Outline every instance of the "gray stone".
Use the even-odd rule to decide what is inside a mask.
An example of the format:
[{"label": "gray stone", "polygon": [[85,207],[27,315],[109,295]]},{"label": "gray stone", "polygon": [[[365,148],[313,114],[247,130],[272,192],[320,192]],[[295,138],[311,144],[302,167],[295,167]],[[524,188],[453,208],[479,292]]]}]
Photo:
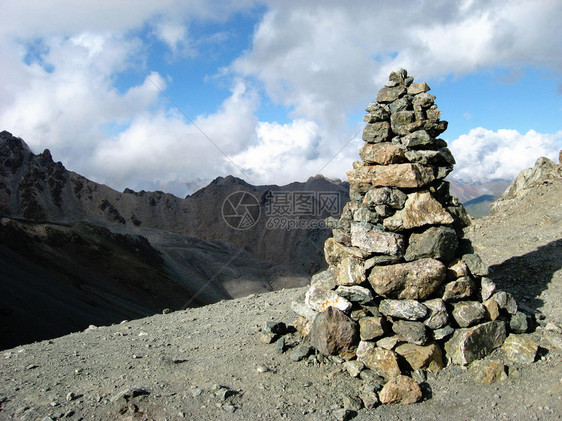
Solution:
[{"label": "gray stone", "polygon": [[487,313],[486,309],[480,302],[474,301],[461,301],[453,304],[452,316],[455,321],[460,327],[465,328],[476,324],[486,319],[487,317]]},{"label": "gray stone", "polygon": [[395,113],[399,111],[410,110],[412,109],[412,105],[408,97],[403,97],[389,104],[389,109],[391,113]]},{"label": "gray stone", "polygon": [[397,318],[414,321],[423,319],[426,315],[428,311],[426,306],[415,300],[406,300],[382,299],[379,305],[379,311],[385,315]]},{"label": "gray stone", "polygon": [[516,314],[518,309],[517,304],[514,298],[510,293],[503,291],[498,291],[492,295],[491,299],[497,302],[498,306],[503,310],[512,315]]},{"label": "gray stone", "polygon": [[318,315],[313,323],[310,335],[310,341],[312,346],[325,355],[336,355],[343,351],[348,351],[359,342],[359,331],[357,323],[350,318],[344,313],[333,307],[328,307],[326,311]]},{"label": "gray stone", "polygon": [[341,286],[336,289],[336,293],[340,296],[345,298],[351,302],[357,302],[362,304],[367,303],[373,300],[373,295],[371,291],[367,288],[356,285],[352,286]]},{"label": "gray stone", "polygon": [[509,326],[511,331],[517,333],[526,333],[529,329],[529,318],[525,313],[517,311],[514,315],[512,315],[510,319]]},{"label": "gray stone", "polygon": [[405,94],[406,94],[407,89],[404,85],[400,85],[395,87],[385,87],[380,90],[377,94],[376,100],[380,103],[390,103],[396,100]]},{"label": "gray stone", "polygon": [[364,251],[372,253],[377,253],[389,255],[402,255],[405,247],[405,238],[400,234],[382,231],[377,229],[371,224],[353,222],[351,226],[351,239],[352,245]]},{"label": "gray stone", "polygon": [[[447,166],[456,164],[454,157],[448,148],[442,148],[438,150],[407,150],[404,154],[406,160],[410,162],[417,163],[424,165],[437,165],[441,164]],[[431,143],[432,148],[433,147],[440,145],[439,140],[436,140]]]},{"label": "gray stone", "polygon": [[364,128],[362,138],[365,142],[374,143],[385,142],[389,140],[391,135],[391,130],[390,123],[385,121],[382,121],[370,124],[369,124]]},{"label": "gray stone", "polygon": [[435,145],[435,139],[430,136],[425,130],[418,130],[408,134],[401,138],[401,144],[405,147],[409,149],[414,149],[418,148],[427,149]]},{"label": "gray stone", "polygon": [[311,353],[313,350],[309,345],[301,343],[294,348],[292,350],[289,354],[289,358],[293,361],[296,362],[301,361],[308,357]]},{"label": "gray stone", "polygon": [[538,345],[533,341],[525,338],[519,335],[510,334],[504,342],[503,347],[507,357],[511,362],[522,364],[529,364],[535,361],[538,350]]},{"label": "gray stone", "polygon": [[350,395],[344,395],[342,400],[343,402],[344,409],[355,412],[359,411],[362,407],[363,405],[361,400],[359,397]]},{"label": "gray stone", "polygon": [[447,324],[449,319],[447,309],[445,304],[443,300],[437,298],[430,300],[424,301],[423,303],[428,309],[428,313],[426,317],[423,322],[426,326],[433,330],[441,328]]},{"label": "gray stone", "polygon": [[376,122],[388,120],[390,117],[388,106],[376,103],[377,102],[372,102],[365,110],[369,113],[365,117],[365,122],[370,123],[376,123]]},{"label": "gray stone", "polygon": [[455,329],[450,326],[451,325],[447,325],[443,327],[438,329],[433,330],[433,338],[438,341],[442,340],[450,336],[454,333]]},{"label": "gray stone", "polygon": [[466,254],[462,256],[462,259],[466,264],[470,272],[474,276],[488,276],[488,270],[482,261],[479,255],[475,254]]},{"label": "gray stone", "polygon": [[376,346],[384,349],[391,350],[400,342],[400,338],[396,335],[392,336],[384,337],[376,341]]},{"label": "gray stone", "polygon": [[344,408],[341,408],[333,410],[332,414],[336,421],[346,421],[350,419],[353,413],[350,411]]},{"label": "gray stone", "polygon": [[366,341],[372,340],[383,336],[385,332],[383,324],[383,317],[364,317],[359,320],[360,332],[360,336],[361,340]]},{"label": "gray stone", "polygon": [[392,330],[403,340],[412,344],[423,345],[427,343],[428,339],[426,328],[426,326],[421,322],[402,320],[395,320],[392,325]]},{"label": "gray stone", "polygon": [[488,300],[494,293],[496,290],[496,285],[491,279],[486,277],[482,277],[481,280],[481,300],[484,301]]},{"label": "gray stone", "polygon": [[407,89],[407,93],[411,95],[415,95],[426,92],[430,90],[430,88],[427,83],[423,82],[419,83],[414,83],[410,85]]},{"label": "gray stone", "polygon": [[[353,220],[357,222],[363,222],[377,224],[375,223],[381,222],[381,217],[377,213],[372,211],[365,207],[361,207],[355,211],[353,215]],[[351,242],[351,231],[349,231],[349,242]]]},{"label": "gray stone", "polygon": [[268,333],[281,334],[281,335],[285,334],[287,330],[287,326],[284,322],[272,321],[266,321],[262,327],[262,331]]},{"label": "gray stone", "polygon": [[298,315],[303,317],[312,322],[314,320],[318,313],[309,307],[303,302],[299,301],[292,301],[291,304],[291,309]]},{"label": "gray stone", "polygon": [[426,109],[433,105],[436,98],[435,96],[430,94],[426,92],[422,92],[414,96],[413,101],[412,100],[414,107],[418,106],[424,109]]},{"label": "gray stone", "polygon": [[412,379],[418,383],[424,383],[427,379],[427,375],[424,369],[419,368],[415,370],[411,373],[411,375]]},{"label": "gray stone", "polygon": [[410,133],[409,125],[414,122],[415,118],[415,113],[412,111],[398,111],[400,112],[393,113],[390,118],[391,126],[393,132],[400,136],[406,135]]},{"label": "gray stone", "polygon": [[306,305],[313,310],[319,312],[324,312],[327,308],[334,307],[344,312],[346,312],[350,310],[352,306],[351,302],[335,293],[334,291],[330,290],[326,291],[315,286],[311,286],[306,293],[305,298]]},{"label": "gray stone", "polygon": [[364,264],[365,270],[368,270],[375,266],[393,264],[399,263],[402,259],[401,256],[378,255],[376,255],[366,260],[365,260]]},{"label": "gray stone", "polygon": [[412,378],[402,375],[400,375],[392,379],[384,386],[379,395],[379,398],[382,404],[412,404],[418,402],[422,397],[422,392],[420,386]]},{"label": "gray stone", "polygon": [[364,390],[371,390],[377,392],[382,389],[386,381],[385,381],[384,377],[380,376],[370,369],[367,368],[361,371],[359,378],[365,383]]},{"label": "gray stone", "polygon": [[377,392],[373,386],[366,386],[362,391],[359,396],[361,399],[365,408],[369,409],[373,408],[379,404],[380,403]]},{"label": "gray stone", "polygon": [[363,204],[373,209],[378,205],[387,205],[394,209],[401,209],[404,207],[407,197],[405,193],[398,189],[389,187],[377,187],[369,189],[367,192],[363,200]]},{"label": "gray stone", "polygon": [[446,225],[454,222],[453,218],[445,208],[427,192],[416,192],[409,194],[403,209],[398,211],[391,217],[384,220],[383,223],[386,228],[393,231],[407,230],[428,225]]},{"label": "gray stone", "polygon": [[476,286],[474,280],[469,277],[463,277],[453,281],[446,284],[445,283],[443,295],[442,297],[444,301],[457,301],[469,298],[474,294],[476,290]]},{"label": "gray stone", "polygon": [[406,80],[408,76],[407,70],[402,68],[403,69],[401,69],[397,71],[392,71],[389,76],[389,81],[392,81],[397,83],[406,85]]},{"label": "gray stone", "polygon": [[497,320],[488,322],[469,328],[457,329],[451,338],[445,344],[445,349],[448,359],[455,364],[466,365],[477,359],[481,359],[503,344],[506,337],[506,326],[505,322]]},{"label": "gray stone", "polygon": [[335,278],[335,268],[328,268],[328,269],[315,274],[312,276],[310,284],[326,290],[334,289],[336,287]]},{"label": "gray stone", "polygon": [[431,227],[420,233],[412,233],[409,239],[409,244],[404,257],[406,261],[410,261],[423,258],[432,258],[440,260],[446,263],[453,259],[458,245],[458,238],[456,232],[451,227],[439,226],[437,227]]},{"label": "gray stone", "polygon": [[441,262],[434,259],[424,258],[412,262],[383,266],[377,266],[373,267],[369,275],[368,279],[375,292],[383,297],[405,299],[425,299],[431,296],[440,287],[446,276],[446,266]]},{"label": "gray stone", "polygon": [[286,344],[285,337],[280,337],[276,342],[275,340],[274,344],[276,351],[278,354],[282,354],[285,352],[286,348]]}]

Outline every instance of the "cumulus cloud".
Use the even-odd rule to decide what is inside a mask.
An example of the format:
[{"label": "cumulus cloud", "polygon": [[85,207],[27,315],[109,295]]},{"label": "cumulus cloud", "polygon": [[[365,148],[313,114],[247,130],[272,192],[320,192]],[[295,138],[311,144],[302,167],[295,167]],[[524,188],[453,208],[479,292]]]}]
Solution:
[{"label": "cumulus cloud", "polygon": [[[373,97],[391,70],[404,66],[421,79],[474,72],[491,65],[512,69],[533,64],[562,75],[561,27],[562,3],[556,0],[518,1],[509,2],[480,0],[415,2],[407,1],[356,1],[352,2],[303,0],[298,2],[245,0],[234,2],[211,0],[132,2],[54,0],[48,3],[34,0],[5,4],[0,19],[0,53],[4,83],[0,85],[0,126],[27,140],[35,151],[51,147],[54,157],[72,169],[117,188],[160,188],[184,195],[184,186],[232,173],[255,183],[285,183],[321,172],[330,177],[344,177],[359,149],[361,122],[350,122]],[[191,34],[192,23],[222,23],[237,13],[264,9],[247,50],[207,79],[231,85],[230,95],[212,113],[186,116],[161,91],[174,86],[173,77],[149,67],[149,56],[156,40],[167,47],[170,62],[185,54],[197,57],[204,42],[213,38],[209,33]],[[520,158],[544,150],[546,155],[553,153],[561,134],[493,132],[478,128],[450,143],[459,163],[455,176],[469,177],[468,165],[482,161],[478,176],[506,177],[531,163]],[[256,110],[265,101],[288,109],[288,122],[257,121]],[[142,76],[130,86],[117,88],[119,76],[133,68]],[[519,145],[514,154],[507,145]]]},{"label": "cumulus cloud", "polygon": [[544,156],[558,163],[558,154],[562,147],[562,130],[552,134],[544,134],[531,130],[524,134],[519,133],[518,131],[505,129],[494,131],[478,127],[450,142],[450,148],[457,162],[455,169],[451,174],[452,178],[468,183],[494,179],[504,179],[511,180],[515,178],[521,170],[533,166],[537,158]]}]

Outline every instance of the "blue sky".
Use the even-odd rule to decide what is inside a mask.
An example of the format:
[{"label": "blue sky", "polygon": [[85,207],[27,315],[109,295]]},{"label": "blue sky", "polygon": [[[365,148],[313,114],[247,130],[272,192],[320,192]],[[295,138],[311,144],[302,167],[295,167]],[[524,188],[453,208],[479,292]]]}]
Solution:
[{"label": "blue sky", "polygon": [[0,110],[0,128],[24,139],[37,154],[46,148],[69,169],[118,189],[161,189],[184,197],[219,176],[234,174],[254,184],[281,184],[304,180],[320,172],[329,177],[344,179],[358,153],[364,108],[372,101],[392,70],[404,67],[419,81],[427,81],[450,128],[443,134],[458,162],[452,177],[471,183],[494,178],[511,179],[542,155],[555,159],[562,146],[562,2],[556,0],[514,1],[358,1],[352,2],[303,0],[298,2],[246,0],[234,2],[205,0],[121,1],[82,1],[54,0],[48,3],[37,0],[4,5],[0,21],[0,58],[3,70]]}]

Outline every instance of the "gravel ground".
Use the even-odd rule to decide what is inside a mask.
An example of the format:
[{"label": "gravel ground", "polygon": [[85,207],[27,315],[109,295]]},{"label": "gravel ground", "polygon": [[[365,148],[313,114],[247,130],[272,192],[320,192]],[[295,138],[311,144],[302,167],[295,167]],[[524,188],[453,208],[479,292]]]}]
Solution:
[{"label": "gravel ground", "polygon": [[[306,288],[299,288],[258,295],[110,326],[94,328],[53,340],[21,346],[0,354],[0,419],[67,419],[178,420],[185,418],[201,420],[330,420],[341,406],[343,397],[356,391],[362,382],[342,372],[340,364],[306,361],[292,362],[288,353],[278,354],[274,345],[259,342],[259,328],[268,320],[291,322],[296,318],[290,309],[290,302],[303,294]],[[482,384],[474,379],[472,370],[452,365],[428,378],[425,400],[413,405],[384,406],[359,410],[353,417],[357,420],[470,420],[549,420],[562,418],[562,336],[559,329],[562,304],[562,213],[560,206],[562,181],[536,189],[504,206],[502,212],[476,222],[467,232],[476,250],[491,267],[491,276],[502,288],[512,292],[528,311],[537,311],[540,323],[534,333],[527,334],[541,345],[539,360],[529,365],[509,364],[508,378],[493,384]],[[500,349],[488,358],[505,359]]]}]

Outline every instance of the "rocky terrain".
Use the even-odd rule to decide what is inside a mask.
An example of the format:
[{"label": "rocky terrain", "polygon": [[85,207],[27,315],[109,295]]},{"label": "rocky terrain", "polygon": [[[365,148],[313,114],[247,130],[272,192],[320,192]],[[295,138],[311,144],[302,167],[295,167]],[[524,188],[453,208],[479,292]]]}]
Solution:
[{"label": "rocky terrain", "polygon": [[[361,381],[342,372],[341,365],[309,359],[294,363],[290,349],[280,355],[273,345],[260,342],[260,329],[269,321],[292,322],[295,318],[289,303],[305,294],[306,288],[298,288],[237,299],[105,327],[91,328],[83,332],[4,351],[0,360],[0,419],[97,419],[179,420],[184,419],[271,419],[312,420],[335,419],[334,413],[343,407],[344,397],[360,385]],[[500,215],[484,218],[465,230],[473,245],[490,268],[494,281],[514,294],[518,302],[528,304],[527,311],[536,314],[537,328],[527,335],[541,345],[537,361],[531,364],[512,363],[500,349],[486,360],[500,360],[508,366],[506,378],[487,385],[475,379],[476,369],[450,366],[428,378],[424,401],[413,405],[388,405],[359,410],[354,419],[433,420],[437,419],[556,420],[562,417],[562,340],[559,317],[562,306],[561,232],[562,214],[558,200],[562,195],[562,182],[558,180],[532,189],[509,203]]]}]

